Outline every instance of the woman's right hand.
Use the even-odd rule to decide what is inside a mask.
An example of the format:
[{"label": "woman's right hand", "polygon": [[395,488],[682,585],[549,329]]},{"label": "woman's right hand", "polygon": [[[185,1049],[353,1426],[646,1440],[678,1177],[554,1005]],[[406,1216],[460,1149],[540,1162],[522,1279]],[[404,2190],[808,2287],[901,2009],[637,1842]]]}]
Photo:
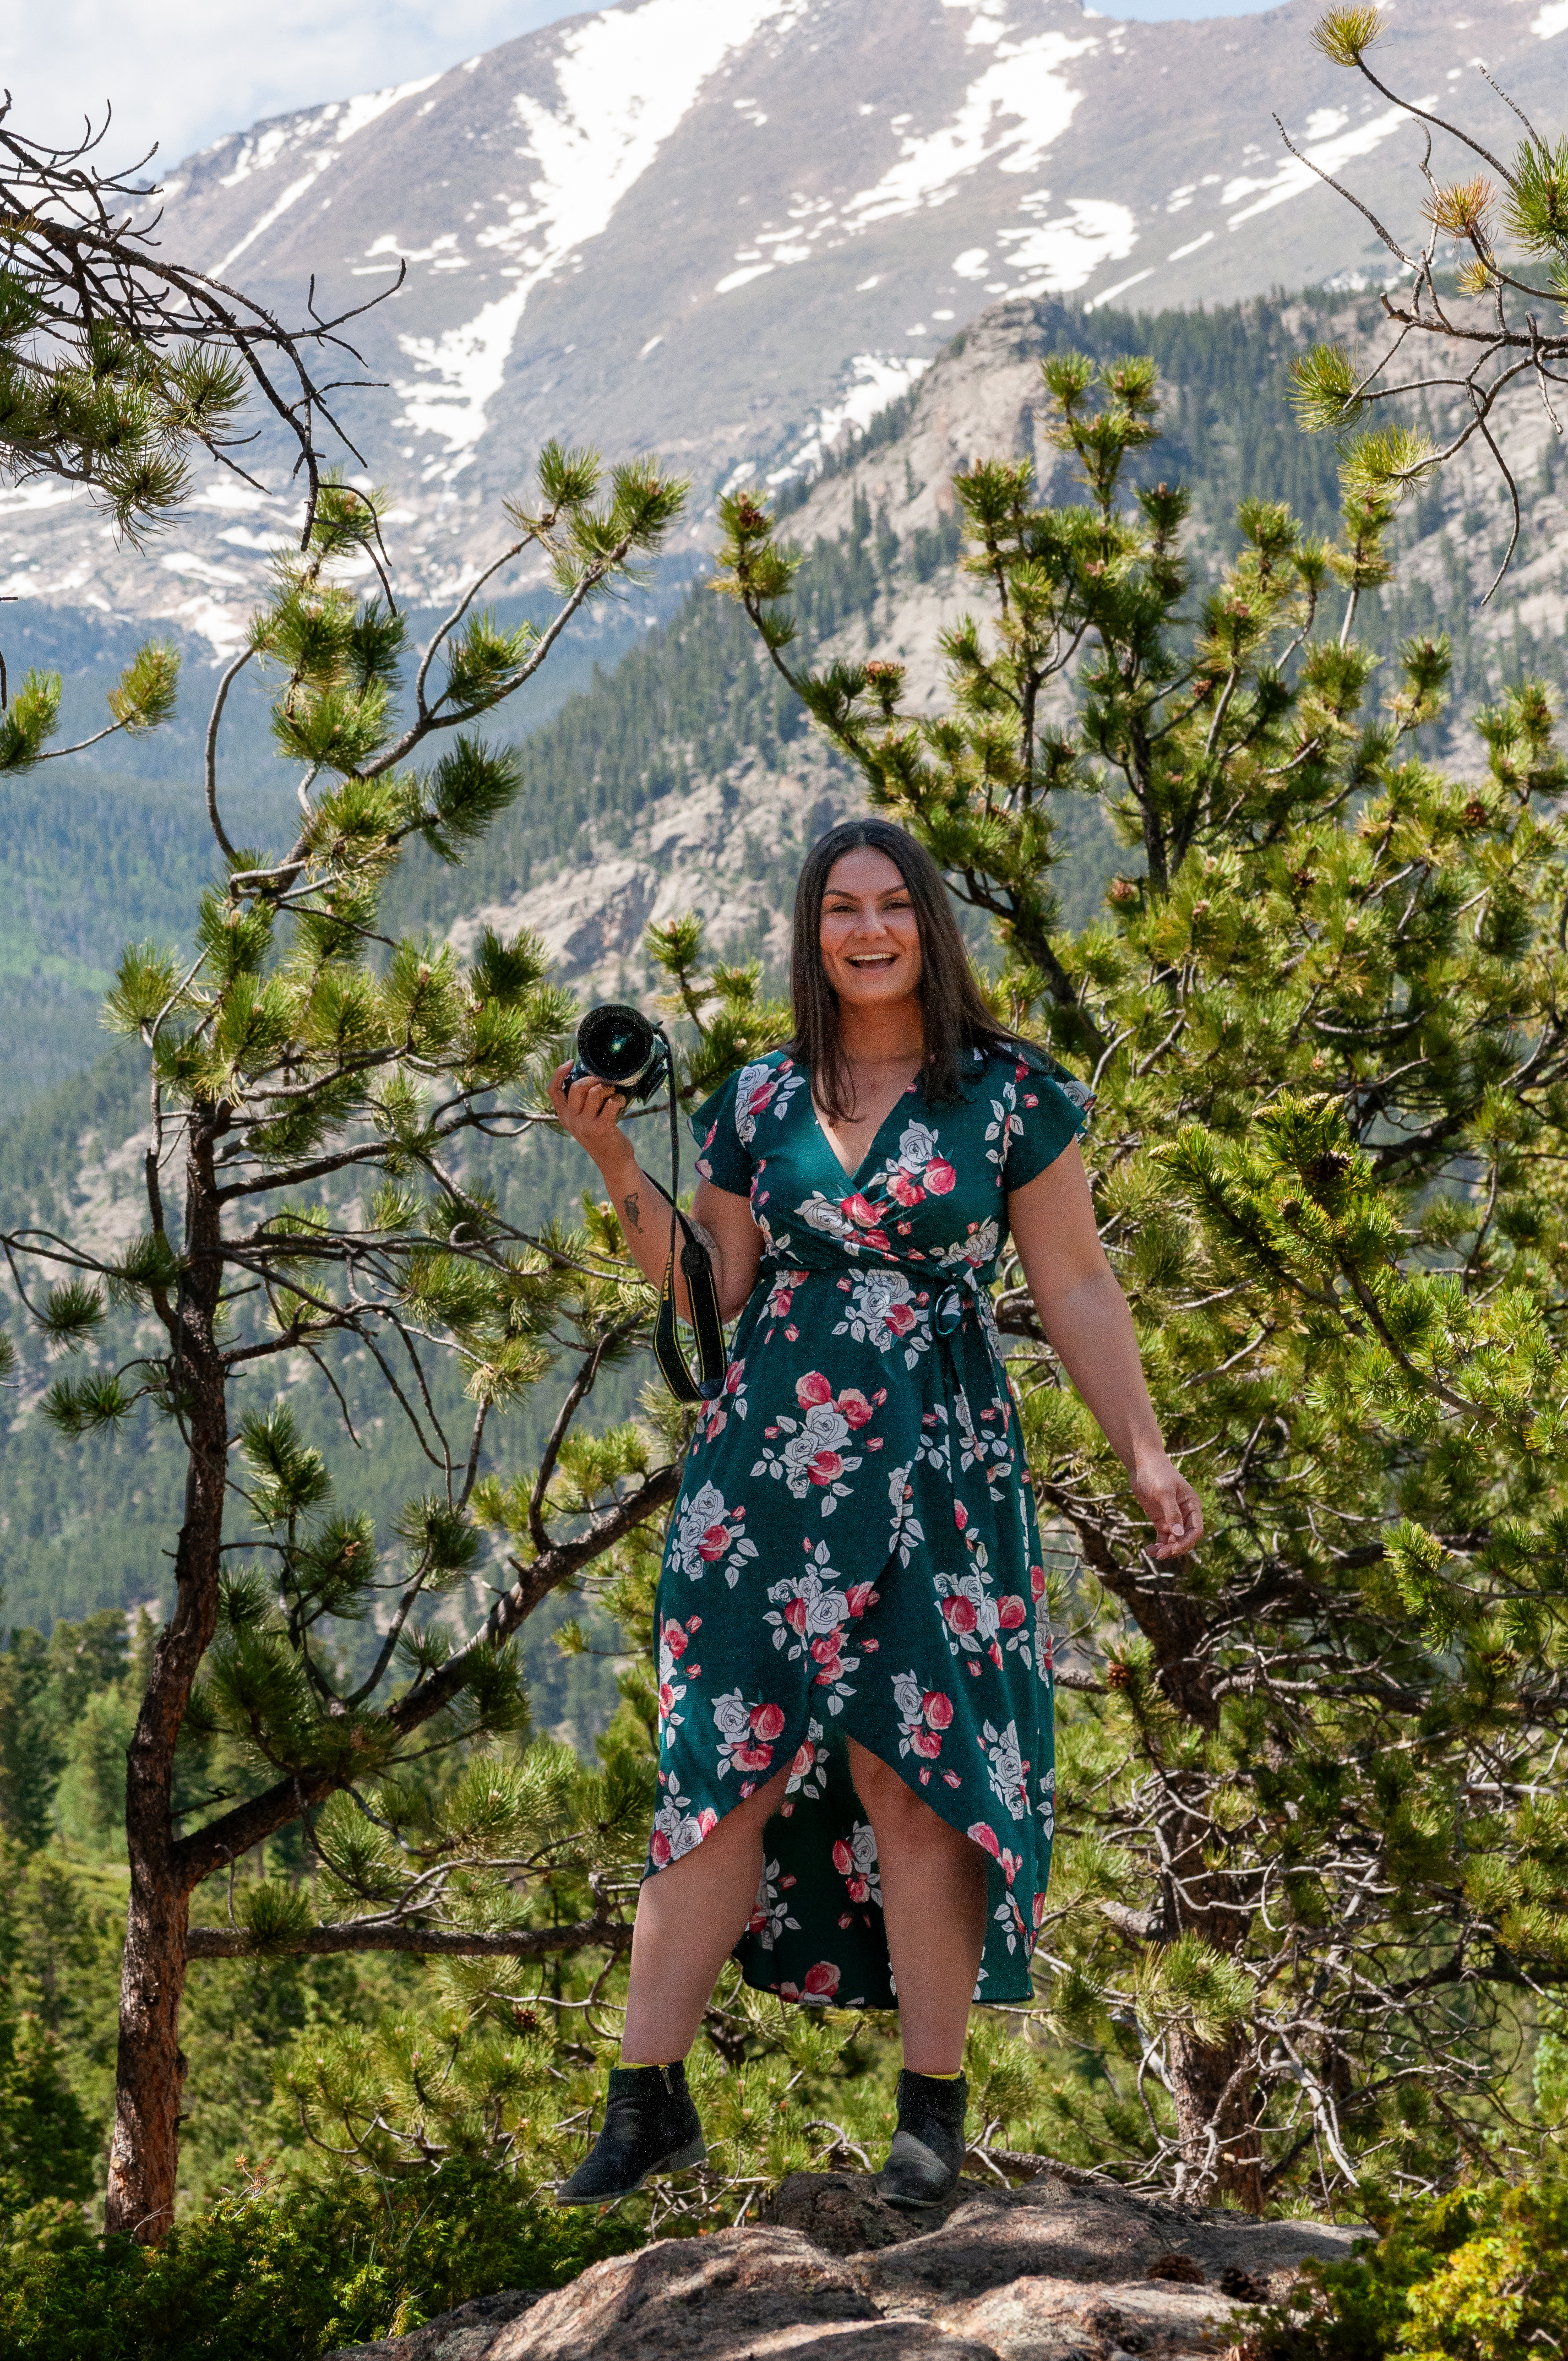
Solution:
[{"label": "woman's right hand", "polygon": [[569,1060],[556,1070],[550,1083],[550,1096],[563,1126],[582,1147],[606,1177],[633,1155],[630,1144],[618,1126],[626,1103],[624,1095],[610,1085],[591,1078],[583,1078],[566,1087],[573,1068]]}]

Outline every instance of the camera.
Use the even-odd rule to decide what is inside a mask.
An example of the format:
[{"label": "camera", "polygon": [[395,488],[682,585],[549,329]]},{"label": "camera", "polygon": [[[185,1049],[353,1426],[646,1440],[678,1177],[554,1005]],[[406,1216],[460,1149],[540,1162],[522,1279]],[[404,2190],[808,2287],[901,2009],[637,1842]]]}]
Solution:
[{"label": "camera", "polygon": [[576,1056],[566,1086],[587,1078],[610,1085],[630,1104],[647,1100],[663,1081],[667,1066],[667,1049],[663,1037],[641,1010],[626,1004],[600,1004],[584,1014],[576,1035]]}]

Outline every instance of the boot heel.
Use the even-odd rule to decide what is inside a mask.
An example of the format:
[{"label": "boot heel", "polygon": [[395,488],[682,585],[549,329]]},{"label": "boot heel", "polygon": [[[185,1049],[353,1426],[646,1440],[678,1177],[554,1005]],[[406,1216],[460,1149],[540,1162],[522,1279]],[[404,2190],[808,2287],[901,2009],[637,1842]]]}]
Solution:
[{"label": "boot heel", "polygon": [[706,2141],[701,2132],[685,2147],[670,2157],[659,2169],[671,2172],[684,2169],[702,2164],[707,2157]]}]

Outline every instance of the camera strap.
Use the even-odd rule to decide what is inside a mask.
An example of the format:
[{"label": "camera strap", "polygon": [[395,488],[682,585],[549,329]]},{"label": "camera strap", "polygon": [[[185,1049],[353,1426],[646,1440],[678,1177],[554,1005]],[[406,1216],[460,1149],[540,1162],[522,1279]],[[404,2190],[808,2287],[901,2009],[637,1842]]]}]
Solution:
[{"label": "camera strap", "polygon": [[[670,1123],[671,1187],[667,1192],[657,1180],[652,1183],[671,1206],[670,1247],[655,1324],[653,1350],[661,1372],[675,1399],[685,1402],[714,1400],[722,1389],[728,1359],[721,1316],[710,1256],[679,1206],[679,1115],[673,1049],[661,1026],[657,1029],[663,1042]],[[675,1276],[678,1235],[680,1268],[685,1279],[696,1345],[699,1377],[693,1378],[680,1343],[676,1323]]]}]

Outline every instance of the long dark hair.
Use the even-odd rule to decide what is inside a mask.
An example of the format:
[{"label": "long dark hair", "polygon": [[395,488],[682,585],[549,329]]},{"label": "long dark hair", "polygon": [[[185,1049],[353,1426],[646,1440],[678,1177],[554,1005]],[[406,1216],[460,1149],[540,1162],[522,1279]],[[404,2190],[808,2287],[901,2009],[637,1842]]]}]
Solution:
[{"label": "long dark hair", "polygon": [[883,853],[894,862],[905,881],[916,918],[921,951],[920,999],[925,1052],[924,1082],[927,1099],[951,1104],[961,1098],[960,1076],[965,1051],[1016,1048],[1016,1038],[998,1025],[985,1001],[951,908],[944,879],[928,851],[901,828],[875,818],[845,822],[833,829],[811,849],[802,868],[795,903],[791,977],[795,1034],[792,1053],[807,1067],[816,1098],[831,1119],[842,1120],[853,1114],[852,1086],[842,1050],[838,996],[828,981],[819,947],[822,905],[831,870],[844,853],[864,848]]}]

